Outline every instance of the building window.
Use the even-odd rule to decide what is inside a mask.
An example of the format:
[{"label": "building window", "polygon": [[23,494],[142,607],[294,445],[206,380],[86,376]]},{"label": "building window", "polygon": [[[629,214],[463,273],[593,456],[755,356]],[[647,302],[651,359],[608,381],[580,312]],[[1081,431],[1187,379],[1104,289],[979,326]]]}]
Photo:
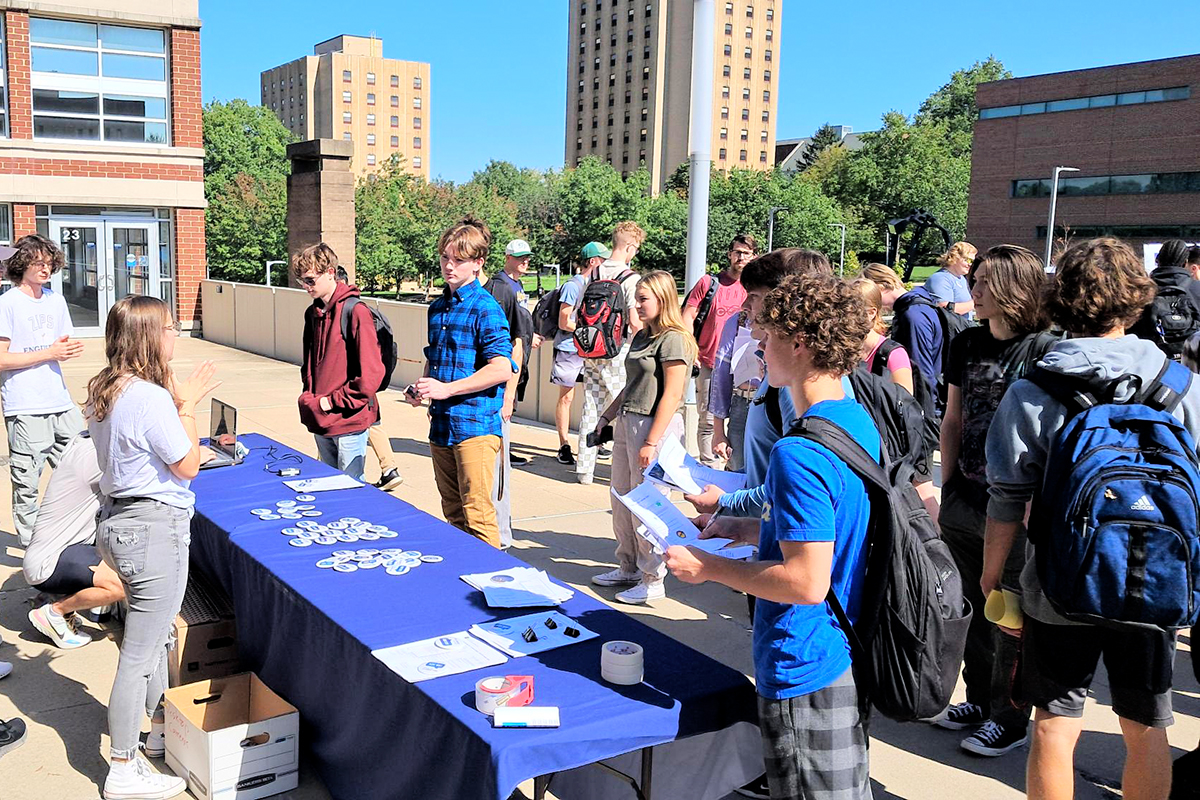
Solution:
[{"label": "building window", "polygon": [[764,142],[768,141],[768,130],[762,130],[761,132],[760,141]]},{"label": "building window", "polygon": [[640,130],[640,141],[644,143],[647,139],[648,131],[645,127]]},{"label": "building window", "polygon": [[598,144],[598,138],[594,134],[591,138],[591,149],[594,150],[596,149]]},{"label": "building window", "polygon": [[641,111],[641,120],[645,122],[648,118],[648,108],[643,107]]},{"label": "building window", "polygon": [[626,43],[632,43],[634,39],[634,32],[632,27],[627,30],[627,34]]},{"label": "building window", "polygon": [[[30,51],[34,138],[83,139],[168,144],[167,115],[167,76],[165,38],[163,30],[32,17],[30,21]],[[7,110],[0,102],[0,115]],[[279,103],[281,112],[284,105],[282,97]]]},{"label": "building window", "polygon": [[764,60],[768,62],[772,62],[772,50],[766,49],[764,52]]},{"label": "building window", "polygon": [[762,112],[761,121],[765,122],[769,122],[769,111],[764,109]]},{"label": "building window", "polygon": [[747,161],[747,151],[743,149],[744,150],[740,150],[739,160],[743,162]]},{"label": "building window", "polygon": [[367,105],[375,105],[376,97],[374,93],[367,93]]},{"label": "building window", "polygon": [[1117,105],[1128,105],[1190,99],[1190,87],[1183,86],[1124,93],[1080,97],[980,109],[979,118],[984,119],[1109,107]]},{"label": "building window", "polygon": [[413,145],[412,145],[414,149],[422,149],[422,142],[421,137],[414,137],[413,140]]},{"label": "building window", "polygon": [[759,159],[761,163],[766,163],[767,159],[767,152],[765,151],[760,151],[760,159]]},{"label": "building window", "polygon": [[746,18],[753,18],[753,5],[748,4],[746,8]]},{"label": "building window", "polygon": [[617,14],[612,14],[610,18],[610,26],[615,28],[617,23]]},{"label": "building window", "polygon": [[642,73],[642,77],[643,81],[648,80],[650,72],[650,68],[648,66],[643,68]]},{"label": "building window", "polygon": [[763,102],[770,102],[770,90],[763,90]]},{"label": "building window", "polygon": [[766,10],[766,20],[774,20],[774,9],[769,7]]},{"label": "building window", "polygon": [[[1059,178],[1059,194],[1063,196],[1079,196],[1200,193],[1200,172],[1175,172],[1123,175]],[[1050,195],[1051,181],[1043,179],[1017,180],[1012,182],[1012,194],[1013,198],[1046,197]]]},{"label": "building window", "polygon": [[418,76],[413,78],[413,87],[416,91],[422,89],[422,78]]},{"label": "building window", "polygon": [[413,168],[418,169],[422,168],[422,156],[413,156],[412,162]]},{"label": "building window", "polygon": [[765,37],[766,41],[773,41],[773,31],[771,28],[767,28],[765,33]]},{"label": "building window", "polygon": [[600,61],[599,57],[596,57],[593,62],[593,68],[598,70],[600,65]]},{"label": "building window", "polygon": [[412,103],[413,107],[418,109],[422,108],[422,98],[419,96],[415,96]]},{"label": "building window", "polygon": [[627,50],[626,54],[625,63],[631,64],[633,59],[633,50]]},{"label": "building window", "polygon": [[375,125],[376,121],[376,116],[372,113],[367,113],[367,125],[371,126]]},{"label": "building window", "polygon": [[390,117],[390,127],[399,127],[399,117],[394,115]]},{"label": "building window", "polygon": [[622,156],[622,163],[624,164],[628,164],[629,162],[629,155],[626,151]]},{"label": "building window", "polygon": [[623,144],[628,144],[630,140],[630,135],[628,130],[623,132]]},{"label": "building window", "polygon": [[348,124],[352,123],[352,112],[346,111],[348,112],[343,112],[343,123]]},{"label": "building window", "polygon": [[371,133],[367,135],[367,144],[373,146],[376,142],[375,134]]},{"label": "building window", "polygon": [[753,39],[753,29],[750,25],[745,28],[745,38],[749,39]]},{"label": "building window", "polygon": [[632,79],[632,70],[627,70],[625,74],[625,83],[627,84],[631,83]]},{"label": "building window", "polygon": [[748,141],[748,129],[741,129],[740,133],[740,137],[742,141]]},{"label": "building window", "polygon": [[764,82],[771,82],[771,70],[764,70],[763,77]]},{"label": "building window", "polygon": [[650,56],[650,48],[648,44],[643,50],[643,59],[649,60]]},{"label": "building window", "polygon": [[643,102],[648,100],[649,91],[648,87],[643,86],[641,93],[641,98]]},{"label": "building window", "polygon": [[394,88],[398,88],[399,84],[399,75],[390,75],[390,86]]},{"label": "building window", "polygon": [[374,153],[367,153],[367,166],[374,166],[376,163],[376,157]]},{"label": "building window", "polygon": [[615,52],[610,54],[610,67],[615,67],[617,57]]},{"label": "building window", "polygon": [[652,18],[652,5],[648,2],[645,7],[645,18]]},{"label": "building window", "polygon": [[400,100],[398,95],[390,95],[390,106],[395,108],[400,106]]},{"label": "building window", "polygon": [[593,115],[592,120],[592,124],[591,126],[593,130],[597,129],[598,127],[598,117]]},{"label": "building window", "polygon": [[648,25],[644,27],[644,38],[649,40],[651,33],[651,26]]},{"label": "building window", "polygon": [[352,82],[352,70],[343,70],[342,75],[343,82],[347,83]]},{"label": "building window", "polygon": [[722,99],[728,99],[730,95],[730,89],[727,85],[722,87]]},{"label": "building window", "polygon": [[727,139],[727,128],[723,127],[719,131],[719,137],[723,140]]},{"label": "building window", "polygon": [[372,72],[367,72],[367,85],[374,85],[376,81],[376,75]]},{"label": "building window", "polygon": [[732,23],[726,23],[724,27],[724,33],[728,36],[732,35],[733,28]]},{"label": "building window", "polygon": [[730,65],[727,64],[723,66],[723,77],[728,78],[731,76],[731,70]]},{"label": "building window", "polygon": [[726,148],[719,148],[719,160],[725,160],[727,157],[727,152]]},{"label": "building window", "polygon": [[725,44],[723,48],[723,55],[726,57],[730,57],[732,52],[731,44]]},{"label": "building window", "polygon": [[733,2],[727,2],[725,5],[725,13],[728,15],[732,15],[734,10]]},{"label": "building window", "polygon": [[744,58],[748,59],[752,58],[752,47],[744,47]]},{"label": "building window", "polygon": [[352,140],[352,134],[350,131],[346,131],[344,132],[343,133],[343,139],[346,140]]},{"label": "building window", "polygon": [[743,77],[746,81],[751,79],[751,68],[747,67],[743,71]]},{"label": "building window", "polygon": [[749,119],[749,109],[742,109],[742,113],[741,117],[744,121]]},{"label": "building window", "polygon": [[721,107],[721,119],[729,119],[729,111],[728,107]]},{"label": "building window", "polygon": [[613,143],[613,137],[611,133],[606,135],[606,146],[611,147]]},{"label": "building window", "polygon": [[399,145],[399,137],[395,135],[390,136],[390,146],[396,149]]},{"label": "building window", "polygon": [[744,100],[750,100],[750,90],[748,87],[744,87],[742,92],[742,96]]},{"label": "building window", "polygon": [[614,87],[616,78],[615,73],[610,73],[609,77],[608,82],[609,87]]},{"label": "building window", "polygon": [[413,129],[422,129],[422,117],[417,116],[413,118]]},{"label": "building window", "polygon": [[628,109],[627,109],[624,114],[623,120],[623,124],[628,125],[630,122],[630,113]]},{"label": "building window", "polygon": [[608,97],[608,107],[611,108],[613,107],[615,102],[614,97],[611,93],[610,93]]}]

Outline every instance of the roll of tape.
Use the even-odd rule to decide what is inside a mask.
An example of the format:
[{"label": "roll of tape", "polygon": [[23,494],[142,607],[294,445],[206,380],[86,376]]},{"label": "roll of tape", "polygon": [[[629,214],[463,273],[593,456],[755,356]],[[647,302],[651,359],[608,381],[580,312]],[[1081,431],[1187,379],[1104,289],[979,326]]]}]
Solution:
[{"label": "roll of tape", "polygon": [[489,676],[478,681],[475,688],[475,703],[477,710],[489,716],[494,714],[496,708],[503,706],[521,706],[530,704],[533,699],[533,676]]},{"label": "roll of tape", "polygon": [[644,674],[644,650],[639,644],[625,641],[606,642],[601,651],[601,676],[605,681],[619,685],[635,685],[642,682]]}]

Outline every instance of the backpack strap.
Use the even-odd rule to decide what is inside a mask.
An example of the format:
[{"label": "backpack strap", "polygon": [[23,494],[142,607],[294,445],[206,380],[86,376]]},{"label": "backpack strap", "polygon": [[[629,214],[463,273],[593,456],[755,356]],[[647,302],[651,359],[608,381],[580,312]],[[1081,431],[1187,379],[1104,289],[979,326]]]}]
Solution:
[{"label": "backpack strap", "polygon": [[886,375],[887,363],[890,358],[891,354],[901,347],[899,343],[890,338],[885,337],[873,357],[870,367],[870,372],[877,375]]},{"label": "backpack strap", "polygon": [[1167,358],[1157,377],[1139,393],[1135,400],[1147,406],[1169,414],[1174,412],[1191,385],[1193,373],[1179,363]]},{"label": "backpack strap", "polygon": [[779,396],[779,389],[768,385],[768,387],[762,396],[754,400],[753,403],[764,405],[769,423],[777,434],[781,437],[789,433],[783,429],[782,411]]},{"label": "backpack strap", "polygon": [[340,312],[340,322],[341,332],[344,340],[348,346],[350,341],[349,330],[349,322],[352,317],[354,309],[360,302],[360,298],[356,297],[351,297],[342,302]]},{"label": "backpack strap", "polygon": [[[1118,388],[1133,382],[1140,384],[1140,378],[1136,376],[1124,376],[1099,386],[1080,378],[1074,378],[1053,372],[1037,366],[1026,375],[1028,379],[1065,407],[1069,418],[1100,404],[1116,404],[1115,395]],[[1167,358],[1155,378],[1144,385],[1139,385],[1124,403],[1129,404],[1142,404],[1172,414],[1191,385],[1192,373],[1185,367]]]}]

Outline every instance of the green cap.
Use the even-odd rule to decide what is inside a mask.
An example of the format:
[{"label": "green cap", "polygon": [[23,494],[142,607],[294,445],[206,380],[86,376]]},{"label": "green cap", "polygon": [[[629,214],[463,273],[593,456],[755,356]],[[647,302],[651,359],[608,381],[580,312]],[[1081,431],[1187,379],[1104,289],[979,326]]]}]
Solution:
[{"label": "green cap", "polygon": [[611,250],[601,243],[593,241],[585,245],[582,249],[582,255],[585,260],[598,256],[607,259],[611,256]]}]

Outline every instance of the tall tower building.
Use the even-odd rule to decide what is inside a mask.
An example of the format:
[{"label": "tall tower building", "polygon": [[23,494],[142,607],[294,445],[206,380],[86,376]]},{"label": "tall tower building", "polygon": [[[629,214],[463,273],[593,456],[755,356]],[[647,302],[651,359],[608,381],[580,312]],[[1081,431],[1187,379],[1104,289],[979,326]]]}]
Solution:
[{"label": "tall tower building", "polygon": [[[599,156],[626,175],[644,164],[650,173],[652,190],[657,191],[688,156],[693,20],[693,3],[689,0],[570,0],[565,162],[572,166],[588,155]],[[782,0],[718,0],[715,5],[713,133],[712,162],[721,169],[742,168],[770,169],[773,165]]]},{"label": "tall tower building", "polygon": [[352,167],[359,175],[374,171],[394,154],[400,154],[408,171],[429,179],[429,134],[430,64],[384,58],[381,38],[341,35],[317,44],[313,54],[261,72],[261,105],[271,109],[285,126],[301,139],[326,138],[345,139],[354,143]]}]

